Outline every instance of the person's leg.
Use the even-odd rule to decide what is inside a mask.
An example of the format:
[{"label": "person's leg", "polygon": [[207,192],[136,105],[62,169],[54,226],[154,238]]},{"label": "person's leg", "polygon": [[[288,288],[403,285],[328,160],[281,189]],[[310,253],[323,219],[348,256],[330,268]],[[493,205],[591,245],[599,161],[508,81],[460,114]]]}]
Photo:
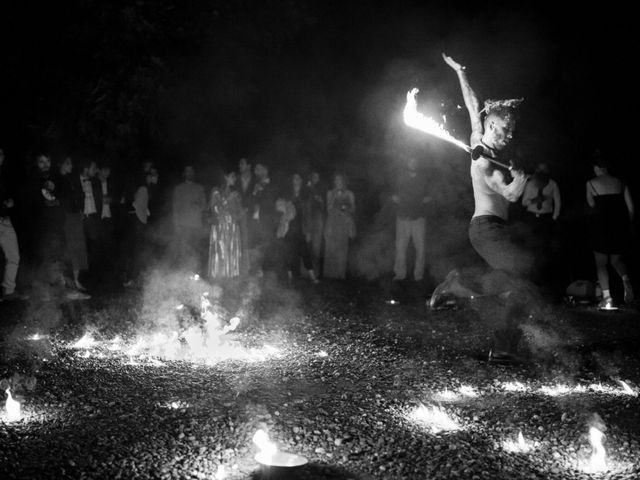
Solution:
[{"label": "person's leg", "polygon": [[244,276],[248,275],[249,270],[248,253],[249,249],[248,226],[247,218],[246,214],[240,216],[238,223],[240,244],[240,254],[239,258],[240,262],[240,274]]},{"label": "person's leg", "polygon": [[310,279],[313,283],[319,283],[317,273],[314,268],[314,264],[309,244],[305,240],[304,236],[300,236],[299,240],[299,244],[298,251],[304,267],[307,271]]},{"label": "person's leg", "polygon": [[470,226],[469,233],[471,243],[476,251],[487,263],[491,267],[495,270],[500,270],[505,272],[514,277],[528,278],[533,269],[533,256],[530,252],[514,243],[511,238],[511,233],[506,223],[498,222],[472,222]]},{"label": "person's leg", "polygon": [[12,295],[15,291],[16,283],[15,283],[20,261],[18,242],[15,231],[9,220],[0,223],[0,249],[4,252],[5,264],[2,284],[2,288],[4,295]]},{"label": "person's leg", "polygon": [[411,221],[397,217],[396,222],[395,252],[394,275],[394,280],[404,280],[406,276],[406,252],[411,235]]},{"label": "person's leg", "polygon": [[323,276],[327,278],[337,278],[338,274],[337,257],[336,251],[339,247],[339,243],[336,239],[336,235],[334,231],[333,224],[334,223],[330,217],[325,225],[324,240],[324,249]]},{"label": "person's leg", "polygon": [[88,269],[88,264],[87,247],[84,232],[81,214],[76,214],[69,213],[65,217],[64,231],[68,256],[71,262],[73,273],[75,286],[80,290],[85,290],[79,279],[80,272]]},{"label": "person's leg", "polygon": [[290,231],[285,236],[283,240],[283,256],[288,277],[292,279],[295,275],[296,279],[299,275],[300,269],[301,253],[300,242],[298,236]]},{"label": "person's leg", "polygon": [[609,282],[609,278],[607,266],[608,262],[608,254],[598,252],[594,252],[594,256],[596,265],[598,279],[602,292],[603,302],[611,302],[611,298]]},{"label": "person's leg", "polygon": [[86,241],[90,268],[93,270],[97,265],[99,249],[99,236],[98,227],[99,219],[97,218],[97,214],[91,214],[84,217],[83,223],[84,227],[84,234]]},{"label": "person's leg", "polygon": [[628,274],[627,268],[625,264],[622,259],[622,255],[618,254],[611,254],[611,263],[613,267],[620,276],[623,282],[624,292],[624,299],[626,303],[631,303],[634,299],[634,295],[632,286],[630,278]]},{"label": "person's leg", "polygon": [[424,217],[412,221],[412,227],[411,236],[414,246],[416,252],[414,270],[414,281],[420,281],[423,279],[425,263],[425,252],[426,222]]},{"label": "person's leg", "polygon": [[324,222],[322,218],[317,218],[311,221],[311,236],[310,245],[314,270],[319,277],[322,273],[322,265],[323,243],[323,236]]},{"label": "person's leg", "polygon": [[518,356],[518,346],[522,333],[520,327],[521,320],[527,317],[531,308],[537,308],[535,295],[531,293],[531,285],[522,279],[531,272],[533,261],[532,257],[526,250],[519,247],[512,240],[510,231],[506,224],[500,221],[481,219],[471,223],[469,233],[471,242],[475,250],[493,269],[503,273],[494,277],[502,279],[502,285],[492,285],[493,289],[499,288],[505,293],[501,296],[506,299],[503,305],[495,312],[497,323],[490,326],[493,331],[493,355],[503,355],[509,357]]}]

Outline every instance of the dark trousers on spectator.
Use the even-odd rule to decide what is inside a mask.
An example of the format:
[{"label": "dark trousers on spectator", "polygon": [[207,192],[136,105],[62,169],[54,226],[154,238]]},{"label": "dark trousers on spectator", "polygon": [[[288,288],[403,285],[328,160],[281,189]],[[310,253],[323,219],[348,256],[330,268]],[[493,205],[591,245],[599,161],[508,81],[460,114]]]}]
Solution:
[{"label": "dark trousers on spectator", "polygon": [[101,257],[103,253],[103,233],[101,220],[98,214],[94,213],[95,214],[85,214],[83,217],[84,232],[87,243],[87,250],[89,257],[89,265],[91,270],[98,268],[101,262]]},{"label": "dark trousers on spectator", "polygon": [[2,294],[7,295],[14,293],[16,285],[16,280],[20,259],[17,236],[10,219],[7,217],[0,217],[0,251],[4,256],[4,268],[0,268],[2,272],[2,291],[0,291],[0,299]]},{"label": "dark trousers on spectator", "polygon": [[125,281],[137,281],[146,265],[147,249],[147,225],[141,222],[133,212],[127,215],[127,228],[122,237],[122,241],[120,247],[120,257],[122,264],[123,274]]},{"label": "dark trousers on spectator", "polygon": [[284,240],[286,259],[285,263],[288,271],[292,272],[294,277],[298,277],[300,273],[300,268],[301,262],[306,270],[313,270],[314,268],[309,247],[302,233],[300,232],[290,232],[285,235]]},{"label": "dark trousers on spectator", "polygon": [[196,273],[200,273],[204,272],[203,266],[204,264],[204,253],[205,238],[204,231],[201,227],[179,226],[175,234],[175,260],[180,268],[187,269]]},{"label": "dark trousers on spectator", "polygon": [[321,277],[322,269],[322,257],[324,245],[323,246],[324,236],[324,220],[320,215],[315,218],[312,218],[309,223],[309,240],[308,245],[314,270],[317,275]]}]

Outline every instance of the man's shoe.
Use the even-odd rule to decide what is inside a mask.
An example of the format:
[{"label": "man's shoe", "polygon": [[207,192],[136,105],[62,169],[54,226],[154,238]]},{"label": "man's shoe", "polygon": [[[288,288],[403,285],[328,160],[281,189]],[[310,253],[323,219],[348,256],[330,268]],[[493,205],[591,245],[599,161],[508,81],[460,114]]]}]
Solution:
[{"label": "man's shoe", "polygon": [[91,296],[87,294],[83,293],[79,291],[68,291],[70,292],[66,293],[65,298],[68,300],[87,300],[91,298]]},{"label": "man's shoe", "polygon": [[452,286],[458,281],[459,273],[457,270],[452,270],[447,275],[444,281],[437,286],[428,301],[428,305],[430,309],[437,309],[444,306],[451,297],[450,291]]},{"label": "man's shoe", "polygon": [[605,298],[598,303],[598,310],[610,311],[617,310],[619,308],[615,306],[612,299],[610,298]]},{"label": "man's shoe", "polygon": [[3,295],[0,299],[0,301],[24,301],[29,299],[29,295],[19,293],[14,291],[13,293]]}]

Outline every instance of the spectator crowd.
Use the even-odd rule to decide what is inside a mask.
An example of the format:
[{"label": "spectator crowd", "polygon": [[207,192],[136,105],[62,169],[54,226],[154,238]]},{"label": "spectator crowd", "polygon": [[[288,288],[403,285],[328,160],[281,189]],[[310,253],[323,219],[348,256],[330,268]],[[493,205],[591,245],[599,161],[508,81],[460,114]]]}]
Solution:
[{"label": "spectator crowd", "polygon": [[[318,171],[312,171],[304,178],[300,171],[291,173],[282,186],[272,181],[268,166],[241,158],[236,168],[225,171],[210,189],[200,183],[194,165],[184,165],[181,182],[170,191],[161,185],[159,170],[153,162],[145,161],[127,178],[114,178],[110,164],[61,156],[54,161],[47,152],[34,155],[27,182],[19,182],[8,174],[4,152],[0,149],[0,248],[3,301],[27,298],[27,292],[45,297],[57,289],[70,299],[89,299],[86,283],[102,284],[106,277],[127,288],[140,284],[142,273],[158,255],[167,253],[172,265],[214,279],[254,276],[272,272],[285,282],[302,276],[314,284],[323,279],[345,279],[348,272],[349,247],[356,236],[356,199],[343,174],[335,173],[329,187],[325,186]],[[594,162],[594,178],[586,184],[586,202],[592,210],[589,235],[603,302],[612,303],[608,264],[620,275],[624,289],[624,301],[631,302],[634,295],[624,255],[629,249],[634,210],[631,194],[622,180],[610,175],[608,164],[598,156]],[[393,263],[394,282],[423,281],[428,248],[426,212],[433,199],[427,181],[415,158],[410,158],[398,174],[390,199],[395,208],[395,259]],[[547,164],[539,164],[519,199],[527,228],[522,239],[534,256],[536,280],[552,282],[557,273],[559,251],[557,225],[562,209],[560,189]],[[153,226],[168,217],[171,232],[160,252],[152,236]],[[414,257],[406,255],[411,242],[414,248]],[[413,257],[412,269],[406,264]]]},{"label": "spectator crowd", "polygon": [[[88,299],[87,281],[95,286],[111,279],[125,287],[133,287],[140,283],[143,271],[165,253],[173,267],[191,271],[215,280],[272,272],[285,281],[304,276],[315,285],[321,277],[339,279],[346,278],[349,241],[355,237],[355,198],[342,174],[335,174],[332,189],[325,188],[317,171],[310,172],[307,179],[297,172],[290,175],[284,188],[275,185],[265,164],[252,165],[245,157],[240,159],[237,170],[224,171],[211,189],[200,184],[193,164],[184,166],[181,182],[170,191],[162,187],[158,167],[151,161],[143,162],[136,173],[126,178],[113,178],[110,164],[90,160],[77,161],[69,156],[61,156],[55,163],[48,153],[34,155],[27,182],[16,182],[3,167],[6,158],[0,149],[0,243],[2,258],[2,300],[27,299],[27,290],[46,297],[56,290],[70,299]],[[170,217],[171,233],[166,241],[158,243],[153,226]],[[21,271],[22,282],[16,282]]]}]

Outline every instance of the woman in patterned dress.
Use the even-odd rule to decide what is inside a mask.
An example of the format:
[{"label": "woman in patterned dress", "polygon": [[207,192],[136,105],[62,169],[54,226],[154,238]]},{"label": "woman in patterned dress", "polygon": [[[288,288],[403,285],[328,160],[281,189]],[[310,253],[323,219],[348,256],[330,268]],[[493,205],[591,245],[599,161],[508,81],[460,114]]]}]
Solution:
[{"label": "woman in patterned dress", "polygon": [[210,232],[208,270],[210,278],[216,279],[240,276],[240,266],[241,252],[239,222],[243,211],[240,196],[235,187],[237,179],[236,173],[232,171],[224,174],[224,185],[213,187],[210,199],[210,209],[213,215],[213,222]]}]

